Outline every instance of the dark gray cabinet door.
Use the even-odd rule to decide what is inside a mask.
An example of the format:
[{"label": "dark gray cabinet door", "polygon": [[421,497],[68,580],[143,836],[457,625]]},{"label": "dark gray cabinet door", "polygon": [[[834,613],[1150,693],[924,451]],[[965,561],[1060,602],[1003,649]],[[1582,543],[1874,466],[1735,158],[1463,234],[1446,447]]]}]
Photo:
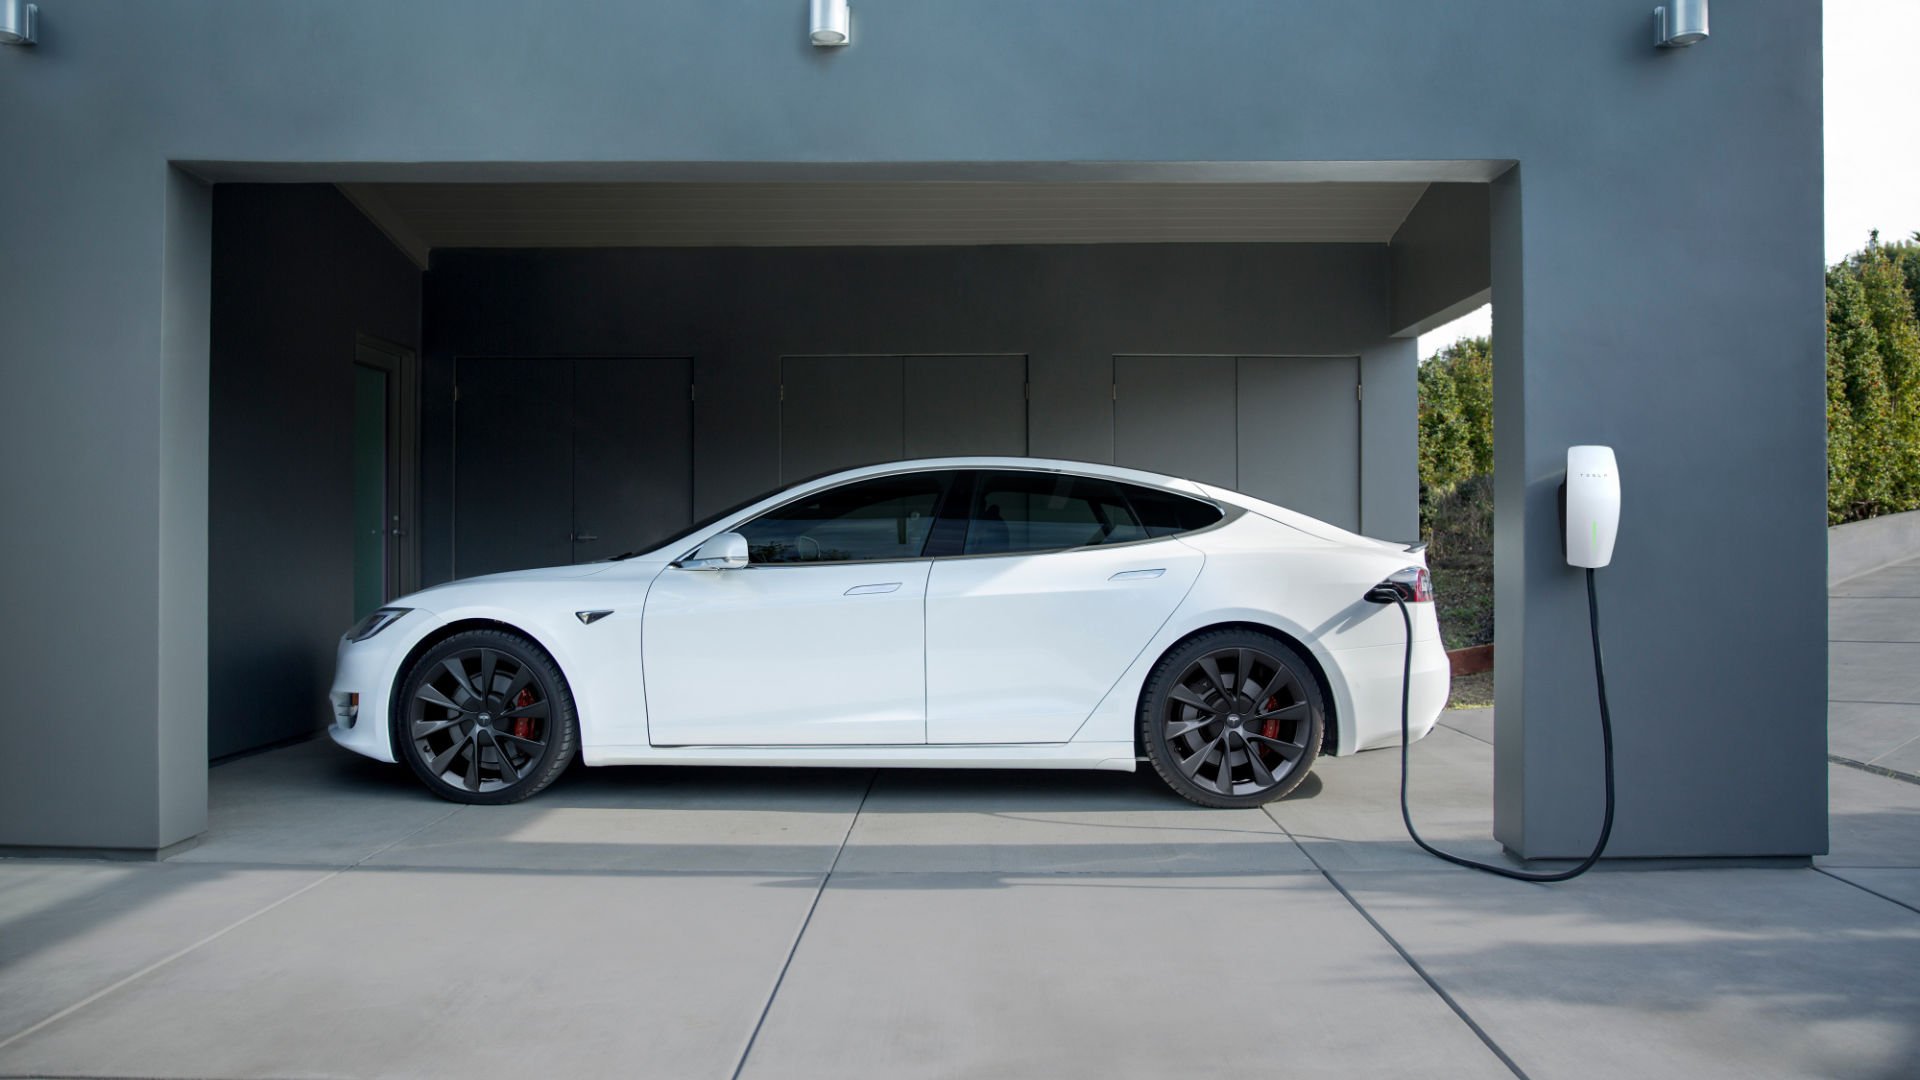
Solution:
[{"label": "dark gray cabinet door", "polygon": [[1352,357],[1244,357],[1239,359],[1238,429],[1239,491],[1350,530],[1360,528],[1360,463],[1359,360]]},{"label": "dark gray cabinet door", "polygon": [[649,359],[599,358],[573,361],[572,562],[584,563],[632,550],[644,550],[692,521],[692,437],[691,360],[684,358]]},{"label": "dark gray cabinet door", "polygon": [[648,545],[692,521],[691,361],[684,359],[617,358],[597,359],[463,358],[456,363],[454,573],[461,578],[506,570],[587,562]]},{"label": "dark gray cabinet door", "polygon": [[903,358],[899,356],[783,357],[780,450],[780,479],[785,484],[835,470],[898,460],[904,456]]},{"label": "dark gray cabinet door", "polygon": [[904,456],[908,458],[979,455],[1024,456],[1027,452],[1026,356],[1022,355],[991,355],[983,356],[906,356],[904,376],[905,417],[904,430]]},{"label": "dark gray cabinet door", "polygon": [[456,577],[466,577],[506,570],[571,563],[572,362],[568,360],[462,358],[456,361],[454,559]]},{"label": "dark gray cabinet door", "polygon": [[1114,432],[1116,464],[1237,489],[1236,378],[1234,358],[1217,356],[1118,356],[1114,358]]}]

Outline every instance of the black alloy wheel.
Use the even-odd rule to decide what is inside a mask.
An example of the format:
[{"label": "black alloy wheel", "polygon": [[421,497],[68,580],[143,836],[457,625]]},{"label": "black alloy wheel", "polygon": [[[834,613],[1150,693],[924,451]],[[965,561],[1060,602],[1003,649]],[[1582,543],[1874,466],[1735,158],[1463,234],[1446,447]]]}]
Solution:
[{"label": "black alloy wheel", "polygon": [[1276,637],[1253,630],[1230,629],[1205,633],[1180,645],[1161,659],[1145,684],[1139,712],[1140,729],[1149,760],[1173,791],[1200,805],[1221,808],[1255,807],[1284,796],[1304,780],[1319,752],[1324,728],[1324,695],[1312,669],[1298,651]]},{"label": "black alloy wheel", "polygon": [[477,804],[503,804],[522,800],[545,788],[571,763],[578,737],[573,702],[561,673],[544,651],[522,636],[504,631],[478,630],[453,635],[421,656],[407,674],[395,712],[394,745],[430,790],[449,801]]}]

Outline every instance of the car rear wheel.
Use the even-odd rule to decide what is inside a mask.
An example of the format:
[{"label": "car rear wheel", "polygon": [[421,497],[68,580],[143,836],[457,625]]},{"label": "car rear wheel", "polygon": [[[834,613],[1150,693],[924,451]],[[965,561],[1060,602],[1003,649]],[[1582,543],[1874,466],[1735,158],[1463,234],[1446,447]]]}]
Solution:
[{"label": "car rear wheel", "polygon": [[573,700],[561,673],[545,651],[518,634],[493,629],[457,633],[424,653],[407,672],[395,714],[394,746],[432,792],[451,801],[474,804],[502,804],[520,801],[544,789],[570,765],[578,739]]},{"label": "car rear wheel", "polygon": [[1138,719],[1148,759],[1173,791],[1200,805],[1222,808],[1255,807],[1287,795],[1305,778],[1318,754],[1324,726],[1324,695],[1312,668],[1296,649],[1274,636],[1252,630],[1229,629],[1204,633],[1181,644],[1162,658],[1151,673],[1143,690]]}]

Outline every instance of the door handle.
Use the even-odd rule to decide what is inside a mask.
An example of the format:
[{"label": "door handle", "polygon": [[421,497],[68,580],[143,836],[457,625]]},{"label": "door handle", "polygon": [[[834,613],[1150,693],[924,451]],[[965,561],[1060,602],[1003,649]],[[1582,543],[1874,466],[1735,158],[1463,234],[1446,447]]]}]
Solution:
[{"label": "door handle", "polygon": [[1161,577],[1165,573],[1165,568],[1148,569],[1118,572],[1112,575],[1109,580],[1115,582],[1151,579]]},{"label": "door handle", "polygon": [[898,590],[902,583],[896,582],[853,586],[843,594],[849,596],[892,593]]},{"label": "door handle", "polygon": [[597,535],[584,533],[575,535],[571,537],[572,542],[580,543],[598,541]]}]

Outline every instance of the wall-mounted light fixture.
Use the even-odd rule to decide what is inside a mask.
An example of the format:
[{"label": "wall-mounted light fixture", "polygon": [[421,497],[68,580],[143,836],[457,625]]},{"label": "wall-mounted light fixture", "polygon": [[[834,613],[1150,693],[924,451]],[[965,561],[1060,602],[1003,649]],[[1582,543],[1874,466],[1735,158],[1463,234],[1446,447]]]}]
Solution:
[{"label": "wall-mounted light fixture", "polygon": [[851,42],[851,16],[847,0],[810,0],[810,41],[812,45],[822,47],[844,46]]},{"label": "wall-mounted light fixture", "polygon": [[1654,8],[1656,46],[1666,48],[1691,46],[1708,38],[1708,0],[1669,0],[1668,4]]},{"label": "wall-mounted light fixture", "polygon": [[19,0],[0,0],[0,44],[29,46],[37,43],[37,5]]}]

